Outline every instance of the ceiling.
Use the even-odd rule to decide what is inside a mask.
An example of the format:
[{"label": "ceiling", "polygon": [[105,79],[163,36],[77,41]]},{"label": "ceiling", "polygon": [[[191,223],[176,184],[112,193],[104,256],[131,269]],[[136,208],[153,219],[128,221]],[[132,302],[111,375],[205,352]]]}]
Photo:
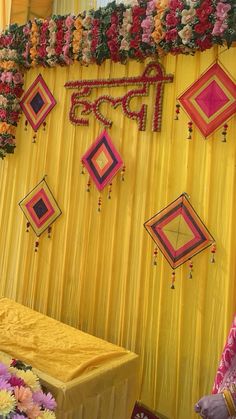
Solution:
[{"label": "ceiling", "polygon": [[48,17],[52,14],[53,4],[53,0],[12,0],[11,11],[11,16],[10,23],[17,23],[21,25],[26,23],[29,20],[35,18],[44,18]]}]

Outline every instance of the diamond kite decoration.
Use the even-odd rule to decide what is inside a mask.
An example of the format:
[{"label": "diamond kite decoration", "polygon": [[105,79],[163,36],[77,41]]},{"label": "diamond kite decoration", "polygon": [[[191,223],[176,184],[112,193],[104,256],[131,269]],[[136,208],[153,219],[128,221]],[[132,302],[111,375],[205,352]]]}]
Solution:
[{"label": "diamond kite decoration", "polygon": [[19,203],[19,205],[26,217],[28,221],[38,237],[61,215],[61,211],[50,190],[44,178],[40,183],[23,198]]},{"label": "diamond kite decoration", "polygon": [[162,210],[156,214],[144,224],[145,227],[169,263],[173,270],[198,253],[202,251],[209,246],[214,243],[214,239],[193,208],[186,196],[186,194],[183,194]]},{"label": "diamond kite decoration", "polygon": [[102,190],[112,179],[123,164],[123,162],[119,154],[115,148],[106,130],[104,130],[83,156],[82,161],[85,167],[86,167],[98,190]]},{"label": "diamond kite decoration", "polygon": [[156,412],[151,411],[151,410],[142,403],[140,402],[136,402],[132,413],[131,419],[167,419],[166,417]]},{"label": "diamond kite decoration", "polygon": [[207,71],[201,75],[199,79],[190,86],[183,94],[177,98],[191,119],[205,137],[209,136],[212,133],[222,124],[226,122],[236,111],[236,85],[234,82],[218,63],[214,63]]},{"label": "diamond kite decoration", "polygon": [[45,82],[42,76],[39,74],[35,80],[26,92],[23,97],[20,103],[22,109],[27,119],[31,125],[34,131],[37,131],[39,127],[44,121],[46,117],[55,105],[56,101]]}]

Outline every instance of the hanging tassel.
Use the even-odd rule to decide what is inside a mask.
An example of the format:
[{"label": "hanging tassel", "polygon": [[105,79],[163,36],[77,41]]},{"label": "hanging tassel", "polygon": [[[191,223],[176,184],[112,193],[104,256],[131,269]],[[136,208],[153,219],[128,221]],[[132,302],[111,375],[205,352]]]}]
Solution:
[{"label": "hanging tassel", "polygon": [[35,244],[35,248],[34,251],[37,252],[38,252],[39,242],[39,240],[36,240]]},{"label": "hanging tassel", "polygon": [[29,232],[30,222],[27,222],[26,227],[26,232],[28,233]]},{"label": "hanging tassel", "polygon": [[175,273],[173,270],[172,275],[172,282],[171,289],[175,289],[174,282],[175,284]]},{"label": "hanging tassel", "polygon": [[175,112],[176,116],[175,115],[175,120],[179,120],[180,106],[179,104],[176,104],[176,108]]},{"label": "hanging tassel", "polygon": [[159,248],[155,247],[153,253],[153,265],[156,266],[157,265],[157,261],[158,249]]},{"label": "hanging tassel", "polygon": [[87,188],[86,191],[89,192],[90,192],[90,188],[91,184],[90,179],[89,177],[87,184]]},{"label": "hanging tassel", "polygon": [[112,183],[109,184],[108,193],[108,199],[111,199],[112,185]]},{"label": "hanging tassel", "polygon": [[215,263],[215,257],[216,249],[216,245],[214,242],[211,247],[211,263]]},{"label": "hanging tassel", "polygon": [[98,212],[101,212],[102,199],[101,196],[98,198]]},{"label": "hanging tassel", "polygon": [[24,130],[27,131],[28,121],[29,120],[25,120],[25,125]]},{"label": "hanging tassel", "polygon": [[124,181],[124,176],[126,168],[126,167],[124,164],[121,171],[121,180]]},{"label": "hanging tassel", "polygon": [[188,124],[188,131],[189,133],[187,139],[192,139],[192,135],[193,129],[192,128],[193,124],[192,121],[189,121]]},{"label": "hanging tassel", "polygon": [[46,129],[46,121],[44,121],[43,124],[43,131],[47,130]]},{"label": "hanging tassel", "polygon": [[226,142],[226,139],[228,126],[229,125],[225,124],[223,125],[223,129],[222,133],[223,137],[221,141],[224,142]]},{"label": "hanging tassel", "polygon": [[37,139],[36,133],[34,133],[32,141],[32,143],[36,143],[36,137]]},{"label": "hanging tassel", "polygon": [[84,165],[82,161],[81,162],[81,172],[79,173],[84,174],[85,174]]},{"label": "hanging tassel", "polygon": [[48,232],[48,238],[51,238],[51,234],[52,228],[50,225],[47,230]]},{"label": "hanging tassel", "polygon": [[189,263],[189,273],[188,278],[191,279],[192,279],[193,265],[192,260],[190,260]]}]

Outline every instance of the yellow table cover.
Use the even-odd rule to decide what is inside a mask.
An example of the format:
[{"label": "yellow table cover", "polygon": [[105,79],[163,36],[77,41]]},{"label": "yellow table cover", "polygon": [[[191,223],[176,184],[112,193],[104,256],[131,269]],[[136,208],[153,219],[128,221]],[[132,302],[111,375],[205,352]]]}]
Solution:
[{"label": "yellow table cover", "polygon": [[65,419],[130,419],[132,409],[139,392],[139,359],[137,355],[120,347],[71,327],[6,298],[0,298],[0,360],[11,358],[19,359],[31,365],[47,387],[53,393],[58,405],[56,418]]}]

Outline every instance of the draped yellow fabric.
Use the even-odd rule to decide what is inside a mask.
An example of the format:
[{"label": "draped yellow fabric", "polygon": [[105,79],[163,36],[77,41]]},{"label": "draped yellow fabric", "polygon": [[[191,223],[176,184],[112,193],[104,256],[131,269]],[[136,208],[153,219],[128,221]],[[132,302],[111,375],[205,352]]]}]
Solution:
[{"label": "draped yellow fabric", "polygon": [[46,18],[52,14],[53,0],[40,0],[40,2],[37,0],[14,0],[8,1],[6,0],[7,4],[11,2],[11,23],[15,24],[16,23],[20,25],[25,24],[28,20],[32,20],[36,18]]},{"label": "draped yellow fabric", "polygon": [[[20,121],[17,131],[17,147],[13,155],[0,162],[0,216],[1,224],[0,247],[0,294],[6,296],[75,327],[140,354],[142,362],[142,387],[140,395],[142,402],[172,419],[196,418],[192,406],[202,395],[210,392],[221,352],[235,308],[235,265],[236,161],[236,116],[229,123],[227,143],[221,142],[221,128],[206,141],[194,126],[193,140],[187,140],[187,117],[182,110],[179,121],[174,121],[176,99],[193,81],[217,59],[236,80],[236,50],[222,47],[192,56],[165,57],[161,61],[167,73],[174,73],[174,83],[166,84],[164,91],[162,128],[160,134],[150,131],[154,97],[154,87],[150,88],[150,97],[134,100],[132,106],[138,110],[142,101],[148,104],[148,122],[146,131],[138,131],[136,122],[125,117],[119,107],[115,110],[104,104],[103,109],[114,122],[109,134],[126,164],[125,182],[121,182],[119,174],[113,182],[112,199],[108,201],[106,188],[102,193],[102,212],[97,212],[98,192],[92,184],[90,193],[86,192],[87,175],[81,175],[80,159],[103,128],[91,115],[89,127],[73,126],[68,119],[71,91],[65,89],[64,84],[70,80],[90,79],[129,76],[140,76],[146,65],[141,63],[115,64],[108,61],[100,66],[81,67],[78,63],[68,68],[41,69],[29,70],[25,80],[25,90],[41,72],[58,103],[47,119],[46,131],[39,130],[36,143],[32,144],[33,130],[24,130],[24,116]],[[187,192],[194,207],[217,241],[216,264],[210,264],[210,251],[206,250],[195,257],[193,279],[188,280],[188,265],[182,266],[176,272],[176,290],[170,290],[171,270],[163,256],[159,254],[157,267],[152,266],[153,241],[142,226],[144,222],[183,192]],[[62,210],[62,216],[54,223],[51,240],[46,234],[41,237],[38,254],[34,252],[35,235],[32,231],[25,233],[26,220],[17,203],[45,176]],[[113,88],[109,93],[115,96],[123,95],[127,88]],[[93,98],[107,92],[98,89]]]},{"label": "draped yellow fabric", "polygon": [[10,0],[1,0],[0,5],[0,30],[5,29],[5,27],[9,24],[10,18],[11,5],[12,1]]},{"label": "draped yellow fabric", "polygon": [[54,0],[53,5],[54,13],[64,15],[62,14],[72,13],[77,14],[82,11],[87,10],[89,10],[93,8],[96,8],[97,4],[97,0]]}]

